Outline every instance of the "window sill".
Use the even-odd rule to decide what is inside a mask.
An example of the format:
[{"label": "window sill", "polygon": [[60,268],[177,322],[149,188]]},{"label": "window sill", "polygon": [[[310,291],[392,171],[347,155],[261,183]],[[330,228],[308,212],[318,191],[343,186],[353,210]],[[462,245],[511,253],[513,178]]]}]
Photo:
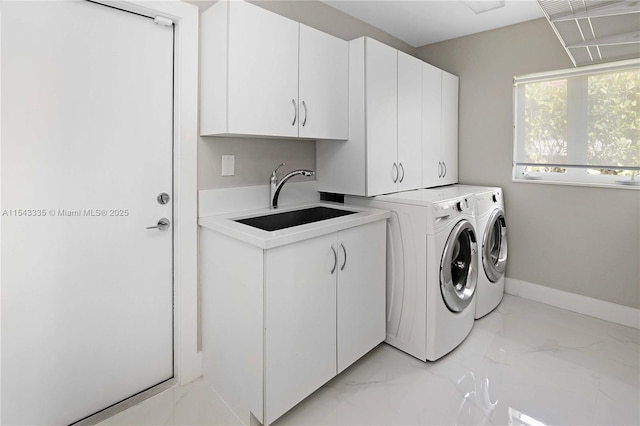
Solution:
[{"label": "window sill", "polygon": [[640,184],[636,185],[607,182],[580,182],[572,181],[554,180],[547,178],[540,177],[538,178],[512,178],[512,182],[534,184],[556,185],[573,186],[588,187],[605,188],[629,190],[640,190]]}]

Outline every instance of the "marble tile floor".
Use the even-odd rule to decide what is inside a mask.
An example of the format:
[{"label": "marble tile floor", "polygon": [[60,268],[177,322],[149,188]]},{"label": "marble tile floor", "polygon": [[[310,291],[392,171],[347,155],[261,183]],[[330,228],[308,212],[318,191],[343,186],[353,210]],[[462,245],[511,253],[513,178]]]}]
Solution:
[{"label": "marble tile floor", "polygon": [[[280,418],[274,425],[488,425],[640,425],[640,331],[506,294],[503,302],[494,312],[476,322],[470,335],[456,350],[436,362],[424,363],[385,344],[379,346]],[[242,423],[226,407],[203,379],[182,388],[173,388],[105,421],[104,425],[233,425]]]}]

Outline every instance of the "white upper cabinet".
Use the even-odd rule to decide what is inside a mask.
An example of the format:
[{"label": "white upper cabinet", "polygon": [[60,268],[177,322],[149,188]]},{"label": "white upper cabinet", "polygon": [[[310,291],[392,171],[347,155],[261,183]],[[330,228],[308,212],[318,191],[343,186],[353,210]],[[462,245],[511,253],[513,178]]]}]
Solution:
[{"label": "white upper cabinet", "polygon": [[347,99],[348,95],[348,43],[249,3],[241,1],[219,1],[201,15],[201,90],[200,135],[236,135],[346,139],[348,131]]},{"label": "white upper cabinet", "polygon": [[422,186],[426,188],[454,183],[458,183],[458,77],[425,63],[423,67],[422,112],[422,144],[423,154],[422,158],[423,174]]},{"label": "white upper cabinet", "polygon": [[442,159],[444,166],[444,174],[443,178],[444,184],[458,183],[458,116],[459,94],[459,78],[456,76],[443,71],[442,76]]},{"label": "white upper cabinet", "polygon": [[398,129],[397,114],[398,101],[397,90],[398,79],[397,50],[372,39],[365,38],[365,88],[366,110],[365,114],[367,154],[367,195],[376,195],[386,193],[396,192],[399,173],[397,162],[397,133]]},{"label": "white upper cabinet", "polygon": [[[229,10],[227,82],[228,88],[228,115],[227,119],[228,133],[236,133],[256,135],[298,136],[298,130],[296,121],[298,96],[298,24],[292,21],[245,2],[222,2],[228,5]],[[202,76],[203,81],[208,78],[204,72]],[[206,116],[201,117],[204,123]]]},{"label": "white upper cabinet", "polygon": [[348,43],[342,40],[302,24],[300,24],[299,37],[299,137],[322,139],[346,139],[348,135]]},{"label": "white upper cabinet", "polygon": [[431,187],[441,185],[442,168],[441,149],[442,121],[442,70],[439,69],[429,64],[423,63],[423,75],[422,116],[423,122],[422,127],[423,155],[422,159],[423,173],[423,187]]},{"label": "white upper cabinet", "polygon": [[422,184],[422,72],[423,61],[402,52],[398,52],[398,108],[397,112],[398,128],[398,140],[397,157],[399,176],[397,181],[398,191],[402,191],[420,188]]},{"label": "white upper cabinet", "polygon": [[422,141],[421,136],[422,118],[422,62],[393,48],[367,37],[363,37],[350,42],[349,59],[349,138],[347,142],[328,141],[316,143],[317,186],[320,191],[364,196],[371,196],[419,188],[422,183]]}]

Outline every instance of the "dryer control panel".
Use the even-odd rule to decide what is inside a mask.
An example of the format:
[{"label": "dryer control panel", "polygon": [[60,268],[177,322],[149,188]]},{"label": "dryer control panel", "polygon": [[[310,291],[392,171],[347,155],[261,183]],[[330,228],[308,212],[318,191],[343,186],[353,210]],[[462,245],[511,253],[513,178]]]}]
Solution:
[{"label": "dryer control panel", "polygon": [[504,207],[504,203],[501,189],[499,189],[489,192],[481,193],[477,194],[476,198],[477,204],[477,214],[480,215],[484,214],[484,212],[491,210],[496,207]]}]

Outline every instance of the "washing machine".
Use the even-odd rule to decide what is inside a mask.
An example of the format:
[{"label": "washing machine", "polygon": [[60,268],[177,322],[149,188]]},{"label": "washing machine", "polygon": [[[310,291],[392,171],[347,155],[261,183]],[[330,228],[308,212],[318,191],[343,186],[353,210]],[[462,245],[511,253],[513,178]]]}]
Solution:
[{"label": "washing machine", "polygon": [[505,271],[507,263],[507,230],[502,189],[498,187],[486,187],[462,185],[456,185],[462,192],[474,192],[476,203],[476,220],[480,251],[479,258],[479,270],[476,294],[475,298],[476,302],[475,315],[476,319],[483,317],[495,309],[500,303],[504,294]]},{"label": "washing machine", "polygon": [[472,193],[453,187],[422,189],[367,198],[346,196],[344,203],[381,208],[392,212],[387,224],[387,331],[385,342],[423,361],[435,361],[454,349],[466,338],[473,326],[475,315],[475,293],[478,269],[478,243],[475,222],[475,203]]}]

